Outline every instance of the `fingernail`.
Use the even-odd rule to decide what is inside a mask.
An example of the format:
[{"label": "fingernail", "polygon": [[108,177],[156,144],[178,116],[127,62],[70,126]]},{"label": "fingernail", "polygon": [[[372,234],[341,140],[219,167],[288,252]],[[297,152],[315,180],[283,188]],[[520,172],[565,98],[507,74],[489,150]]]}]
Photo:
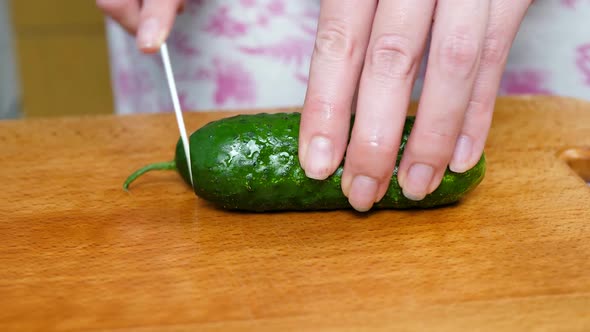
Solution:
[{"label": "fingernail", "polygon": [[138,31],[137,41],[140,48],[154,48],[159,47],[162,42],[163,42],[162,37],[163,33],[159,21],[155,18],[150,18],[143,22],[139,28]]},{"label": "fingernail", "polygon": [[469,167],[468,163],[472,152],[472,147],[473,145],[471,139],[467,136],[461,135],[458,140],[457,145],[455,150],[451,161],[449,167],[453,172],[461,173],[467,171]]},{"label": "fingernail", "polygon": [[406,178],[403,184],[403,192],[404,196],[411,200],[416,200],[414,201],[422,200],[427,194],[428,188],[431,182],[434,174],[434,169],[430,166],[425,164],[417,163],[412,166],[409,170]]},{"label": "fingernail", "polygon": [[359,175],[354,177],[351,185],[349,199],[350,204],[359,212],[365,212],[369,210],[373,205],[375,201],[377,193],[378,187],[378,182],[373,178],[361,175]]},{"label": "fingernail", "polygon": [[305,158],[305,171],[307,176],[313,179],[322,180],[328,177],[331,173],[331,168],[333,157],[333,144],[328,138],[321,136],[314,136],[309,144]]}]

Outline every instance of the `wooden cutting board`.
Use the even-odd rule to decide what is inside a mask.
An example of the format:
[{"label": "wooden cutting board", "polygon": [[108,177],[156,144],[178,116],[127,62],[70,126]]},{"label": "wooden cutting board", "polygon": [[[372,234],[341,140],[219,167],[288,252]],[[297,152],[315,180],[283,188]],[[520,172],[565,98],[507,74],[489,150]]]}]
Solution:
[{"label": "wooden cutting board", "polygon": [[[171,159],[178,134],[173,114],[12,121],[0,123],[0,330],[234,331],[351,330],[521,331],[535,330],[590,331],[590,189],[572,167],[582,174],[588,167],[590,140],[590,103],[548,97],[499,100],[487,148],[489,169],[483,184],[459,205],[426,211],[382,211],[361,215],[348,211],[305,213],[248,214],[217,211],[198,199],[175,173],[149,173],[136,182],[128,194],[120,188],[127,174],[147,163]],[[191,132],[207,122],[231,113],[187,114],[187,126]],[[578,148],[565,153],[572,165],[558,157],[565,148]]]}]

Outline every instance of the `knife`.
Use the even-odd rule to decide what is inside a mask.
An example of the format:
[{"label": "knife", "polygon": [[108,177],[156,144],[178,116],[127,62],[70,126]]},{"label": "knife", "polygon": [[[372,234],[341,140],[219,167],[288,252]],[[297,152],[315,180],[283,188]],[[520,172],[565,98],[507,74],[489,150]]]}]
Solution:
[{"label": "knife", "polygon": [[177,124],[179,129],[181,138],[183,143],[191,184],[194,187],[190,155],[189,142],[186,131],[182,112],[178,96],[177,90],[173,73],[170,59],[168,51],[167,44],[163,43],[161,47],[160,51],[164,66],[167,78],[169,88],[173,103],[174,110],[176,115]]}]

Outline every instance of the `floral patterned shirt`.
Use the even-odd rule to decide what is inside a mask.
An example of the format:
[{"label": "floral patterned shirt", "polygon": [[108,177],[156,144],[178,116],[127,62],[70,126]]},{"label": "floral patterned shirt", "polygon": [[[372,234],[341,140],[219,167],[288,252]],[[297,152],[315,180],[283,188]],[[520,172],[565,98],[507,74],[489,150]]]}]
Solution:
[{"label": "floral patterned shirt", "polygon": [[[188,0],[184,11],[177,19],[168,43],[180,98],[183,109],[193,111],[301,106],[303,102],[307,86],[308,69],[314,46],[320,0]],[[590,27],[587,22],[590,15],[590,0],[545,0],[534,2],[527,14],[512,48],[500,88],[499,94],[553,94],[581,98],[590,100]],[[116,112],[120,114],[171,111],[172,105],[159,54],[149,55],[141,54],[136,48],[135,40],[113,22],[107,21]],[[422,69],[413,91],[413,98],[417,99],[424,77]]]}]

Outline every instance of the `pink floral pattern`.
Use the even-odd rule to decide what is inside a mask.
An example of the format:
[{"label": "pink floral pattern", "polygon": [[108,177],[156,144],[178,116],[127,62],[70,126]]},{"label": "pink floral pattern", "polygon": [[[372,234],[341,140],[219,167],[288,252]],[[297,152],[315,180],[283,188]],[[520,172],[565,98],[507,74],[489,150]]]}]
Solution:
[{"label": "pink floral pattern", "polygon": [[180,54],[187,57],[195,57],[201,54],[201,52],[197,46],[192,44],[192,41],[189,34],[182,31],[179,31],[169,37],[169,42],[174,50]]},{"label": "pink floral pattern", "polygon": [[[303,102],[307,87],[310,60],[314,46],[321,0],[187,0],[183,13],[178,17],[168,41],[181,104],[185,110],[195,110],[254,108],[298,106]],[[590,0],[560,0],[556,1],[533,1],[534,15],[525,18],[523,31],[512,48],[510,57],[500,85],[499,94],[562,94],[590,98],[590,35],[579,32],[580,27],[585,27],[590,13]],[[141,54],[137,51],[134,40],[112,21],[108,25],[113,84],[117,113],[157,112],[170,111],[172,106],[159,54],[149,55]],[[425,74],[427,54],[422,62],[413,95],[414,100],[418,98]],[[565,35],[557,35],[553,32],[556,26],[562,26],[556,31],[564,31]],[[547,38],[541,42],[527,43],[540,38]]]},{"label": "pink floral pattern", "polygon": [[576,63],[579,70],[584,79],[586,85],[590,86],[590,43],[581,45],[577,49],[577,56]]},{"label": "pink floral pattern", "polygon": [[248,29],[248,25],[245,23],[233,18],[229,14],[229,7],[223,6],[218,8],[218,9],[211,18],[208,25],[206,26],[205,31],[215,36],[222,37],[226,37],[233,38],[245,35]]},{"label": "pink floral pattern", "polygon": [[217,105],[224,105],[229,99],[234,98],[236,101],[247,104],[255,101],[254,83],[250,73],[243,68],[240,63],[234,62],[224,62],[219,59],[214,59],[214,65],[213,72],[206,76],[213,77],[216,84],[216,88],[214,97]]},{"label": "pink floral pattern", "polygon": [[590,1],[586,0],[561,0],[561,4],[566,7],[573,8],[575,8],[578,4],[583,2],[584,1],[590,3]]},{"label": "pink floral pattern", "polygon": [[[182,107],[187,110],[265,107],[276,107],[285,105],[285,100],[293,106],[300,104],[304,97],[308,77],[308,67],[314,43],[319,9],[319,0],[288,1],[284,0],[188,0],[168,40],[172,63]],[[159,55],[143,55],[136,50],[132,37],[127,35],[111,21],[109,27],[110,48],[117,112],[124,113],[170,111],[172,106]],[[296,96],[289,99],[279,96]]]},{"label": "pink floral pattern", "polygon": [[546,83],[549,77],[548,73],[538,70],[532,70],[522,69],[524,70],[510,71],[505,71],[500,90],[505,94],[551,94],[551,91],[546,87]]},{"label": "pink floral pattern", "polygon": [[283,0],[273,0],[268,3],[267,8],[271,14],[275,16],[279,16],[285,14],[285,4]]},{"label": "pink floral pattern", "polygon": [[309,54],[310,44],[313,42],[308,39],[301,39],[294,37],[295,38],[286,39],[275,44],[255,47],[247,46],[238,47],[240,51],[247,54],[257,56],[268,56],[282,62],[287,63],[294,61],[297,65],[301,65]]}]

